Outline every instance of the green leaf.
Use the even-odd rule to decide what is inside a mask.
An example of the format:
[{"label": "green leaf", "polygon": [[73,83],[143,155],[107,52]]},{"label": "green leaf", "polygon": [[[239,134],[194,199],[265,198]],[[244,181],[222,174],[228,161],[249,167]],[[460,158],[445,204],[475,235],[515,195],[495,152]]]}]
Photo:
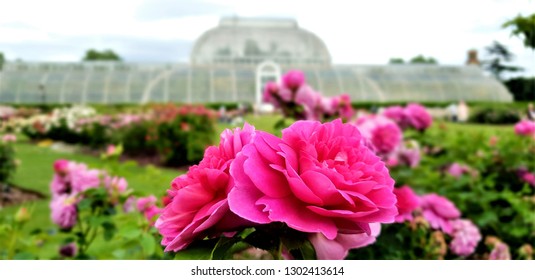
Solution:
[{"label": "green leaf", "polygon": [[232,252],[230,249],[237,243],[241,241],[242,240],[240,237],[236,237],[232,238],[221,237],[218,242],[215,246],[211,253],[211,255],[210,259],[215,260],[220,260],[229,259]]},{"label": "green leaf", "polygon": [[212,252],[217,243],[218,239],[212,239],[208,240],[197,241],[191,244],[184,250],[174,253],[174,260],[211,260]]},{"label": "green leaf", "polygon": [[156,247],[156,241],[153,236],[147,233],[143,233],[140,240],[142,248],[147,256],[154,254]]},{"label": "green leaf", "polygon": [[120,229],[118,233],[118,235],[128,239],[133,239],[137,238],[142,234],[142,230],[140,228],[133,225],[126,225],[126,226]]},{"label": "green leaf", "polygon": [[88,198],[83,198],[77,205],[78,211],[84,211],[90,209],[92,202],[92,200]]},{"label": "green leaf", "polygon": [[111,240],[115,234],[115,233],[117,230],[115,226],[112,222],[107,221],[101,224],[104,230],[104,239],[107,241]]},{"label": "green leaf", "polygon": [[18,252],[13,258],[13,259],[18,260],[33,260],[38,259],[34,255],[28,252]]}]

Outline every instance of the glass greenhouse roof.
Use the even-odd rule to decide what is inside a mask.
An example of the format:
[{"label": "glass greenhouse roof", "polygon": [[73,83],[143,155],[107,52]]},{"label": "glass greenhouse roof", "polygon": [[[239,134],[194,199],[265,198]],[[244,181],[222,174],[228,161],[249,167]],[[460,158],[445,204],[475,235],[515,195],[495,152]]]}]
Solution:
[{"label": "glass greenhouse roof", "polygon": [[[111,103],[182,102],[188,103],[209,102],[255,102],[257,65],[226,65],[152,64],[108,63],[20,63],[6,63],[0,73],[0,103]],[[503,85],[491,77],[485,76],[478,66],[402,65],[367,66],[363,65],[304,65],[290,67],[302,70],[306,75],[308,83],[317,90],[328,96],[349,93],[353,101],[456,101],[462,99],[468,101],[489,101],[508,102],[512,101],[512,96]],[[290,70],[289,66],[281,65],[282,73]]]}]

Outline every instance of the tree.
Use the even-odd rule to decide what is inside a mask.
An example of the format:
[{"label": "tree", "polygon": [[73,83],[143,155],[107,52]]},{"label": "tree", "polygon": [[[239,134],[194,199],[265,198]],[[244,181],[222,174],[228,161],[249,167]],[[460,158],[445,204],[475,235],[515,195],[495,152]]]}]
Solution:
[{"label": "tree", "polygon": [[392,58],[389,60],[389,64],[403,64],[405,63],[403,59],[401,58]]},{"label": "tree", "polygon": [[1,51],[0,53],[0,70],[2,70],[4,62],[5,62],[5,58],[3,53]]},{"label": "tree", "polygon": [[413,64],[438,64],[438,63],[435,59],[431,57],[427,58],[422,55],[418,55],[410,60],[410,63]]},{"label": "tree", "polygon": [[502,25],[503,28],[512,27],[512,35],[523,37],[524,45],[529,48],[535,49],[535,13],[531,15],[526,17],[519,15],[513,19],[506,22]]},{"label": "tree", "polygon": [[509,51],[507,47],[496,41],[494,41],[492,45],[487,47],[486,48],[487,55],[491,58],[483,61],[483,67],[493,75],[497,80],[503,81],[503,72],[515,72],[520,71],[523,69],[520,67],[503,64],[513,61],[514,55]]},{"label": "tree", "polygon": [[120,56],[118,55],[113,51],[109,49],[102,51],[101,52],[93,49],[89,49],[86,53],[83,59],[83,61],[120,61],[122,60]]}]

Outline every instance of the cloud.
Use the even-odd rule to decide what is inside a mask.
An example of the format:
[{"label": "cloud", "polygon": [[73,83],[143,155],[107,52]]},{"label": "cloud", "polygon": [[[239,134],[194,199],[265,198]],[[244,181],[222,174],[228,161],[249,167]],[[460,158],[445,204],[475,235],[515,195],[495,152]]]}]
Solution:
[{"label": "cloud", "polygon": [[8,60],[21,59],[25,61],[59,61],[63,62],[74,61],[80,61],[87,50],[92,48],[97,50],[112,49],[127,62],[166,62],[170,63],[183,62],[187,62],[192,45],[192,41],[176,40],[146,40],[142,38],[126,36],[113,36],[101,36],[97,37],[73,36],[58,38],[54,40],[40,41],[32,42],[31,44],[25,43],[8,42],[2,44],[2,50]]},{"label": "cloud", "polygon": [[170,19],[174,19],[182,17],[213,15],[219,16],[218,15],[232,12],[232,8],[223,4],[213,3],[204,1],[184,0],[153,0],[149,1],[145,1],[139,5],[139,6],[136,10],[135,18],[141,21],[161,20]]}]

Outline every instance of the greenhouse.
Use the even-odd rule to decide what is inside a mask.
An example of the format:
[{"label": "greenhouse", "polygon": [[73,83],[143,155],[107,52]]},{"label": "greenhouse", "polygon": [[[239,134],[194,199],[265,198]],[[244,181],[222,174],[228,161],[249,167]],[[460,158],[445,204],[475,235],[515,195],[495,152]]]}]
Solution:
[{"label": "greenhouse", "polygon": [[292,69],[300,69],[305,73],[309,84],[327,96],[348,93],[354,101],[456,101],[460,100],[506,102],[512,101],[512,96],[503,85],[491,77],[486,76],[478,66],[408,65],[332,65],[329,51],[323,41],[311,32],[301,29],[294,20],[268,19],[223,18],[218,26],[204,33],[197,41],[192,51],[190,63],[147,64],[115,62],[56,63],[11,62],[4,64],[0,74],[0,103],[111,103],[181,102],[186,103],[217,102],[239,102],[260,103],[262,86],[267,80],[278,80],[283,72]]}]

